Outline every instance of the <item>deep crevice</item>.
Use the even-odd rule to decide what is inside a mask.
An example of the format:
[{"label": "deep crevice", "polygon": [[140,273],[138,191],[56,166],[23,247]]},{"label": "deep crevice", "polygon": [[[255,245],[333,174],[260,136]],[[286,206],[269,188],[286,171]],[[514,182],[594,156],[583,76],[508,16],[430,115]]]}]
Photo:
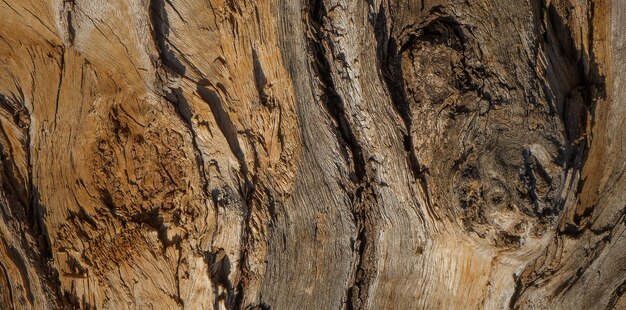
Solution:
[{"label": "deep crevice", "polygon": [[366,309],[370,284],[376,272],[374,263],[375,247],[374,239],[376,228],[376,221],[371,213],[371,208],[377,203],[376,194],[370,183],[369,170],[362,148],[348,120],[343,100],[336,89],[332,73],[332,68],[327,55],[329,47],[327,33],[332,33],[332,29],[327,29],[326,19],[328,11],[323,0],[311,0],[308,9],[308,26],[313,35],[307,38],[308,47],[311,58],[310,66],[318,80],[321,93],[319,100],[336,125],[336,134],[341,150],[347,155],[345,159],[353,168],[350,176],[351,186],[342,186],[351,200],[353,221],[356,228],[356,234],[352,241],[354,256],[351,283],[346,289],[344,302],[347,309]]},{"label": "deep crevice", "polygon": [[149,6],[149,13],[152,29],[154,42],[156,43],[160,58],[164,65],[171,70],[181,76],[185,76],[186,69],[185,65],[177,58],[175,53],[171,50],[167,41],[167,38],[169,34],[169,28],[167,12],[166,13],[164,0],[151,0]]},{"label": "deep crevice", "polygon": [[412,139],[412,120],[409,101],[406,94],[401,62],[403,52],[418,41],[423,39],[432,41],[434,42],[438,40],[436,34],[442,29],[437,29],[440,24],[444,25],[450,21],[444,18],[438,19],[430,23],[436,27],[424,26],[421,35],[411,33],[404,43],[398,42],[396,38],[390,37],[391,30],[387,24],[387,14],[382,3],[374,27],[374,31],[378,45],[377,50],[378,58],[381,64],[380,68],[385,85],[389,92],[394,108],[403,121],[405,126],[406,131],[403,137],[403,144],[406,155],[408,165],[414,177],[419,183],[426,197],[426,203],[432,208],[432,202],[429,193],[427,178],[428,168],[422,165],[419,161],[414,151],[414,147]]},{"label": "deep crevice", "polygon": [[313,59],[310,64],[319,80],[320,86],[322,90],[322,95],[320,99],[326,110],[334,120],[340,141],[340,146],[347,145],[352,159],[353,170],[356,177],[356,182],[362,182],[365,178],[366,170],[366,166],[361,146],[359,145],[345,114],[344,102],[336,90],[332,76],[331,66],[326,56],[326,50],[324,42],[327,39],[323,30],[326,11],[323,0],[312,0],[308,10],[310,23],[309,27],[313,30],[314,38],[308,38],[308,47]]},{"label": "deep crevice", "polygon": [[[201,99],[208,104],[219,128],[226,139],[231,150],[238,160],[245,182],[239,186],[240,195],[244,203],[245,222],[249,223],[249,191],[244,189],[252,188],[248,175],[244,154],[237,137],[238,133],[228,114],[224,109],[219,96],[215,91],[209,88],[210,82],[204,79],[196,81],[184,75],[188,69],[183,62],[176,57],[176,53],[170,48],[170,44],[168,40],[169,30],[168,18],[164,0],[151,0],[149,7],[150,17],[152,25],[153,35],[161,62],[165,70],[165,75],[169,74],[190,80],[196,84],[196,90]],[[186,99],[181,88],[168,88],[162,86],[165,93],[162,97],[173,105],[177,113],[191,134],[196,161],[201,176],[204,194],[213,197],[214,207],[218,208],[217,194],[209,191],[209,182],[198,140],[197,134],[194,129],[192,108]],[[209,268],[209,278],[216,294],[219,286],[224,287],[227,291],[215,296],[214,307],[219,307],[220,301],[226,300],[227,308],[233,309],[238,307],[242,300],[241,283],[235,287],[228,278],[228,272],[219,271],[225,266],[231,267],[227,256],[217,259],[218,252],[205,252],[205,262]],[[189,64],[194,72],[202,76],[198,69]],[[246,260],[245,254],[242,254],[241,267]],[[157,70],[161,67],[157,63]],[[180,15],[173,6],[171,7]],[[244,232],[244,240],[247,233]],[[182,303],[179,295],[178,300]],[[178,239],[178,243],[183,241]]]},{"label": "deep crevice", "polygon": [[[26,139],[20,146],[24,149],[24,153],[27,157],[27,175],[21,177],[26,178],[21,180],[11,161],[13,159],[10,143],[7,139],[9,149],[5,150],[0,143],[0,170],[6,179],[0,182],[1,187],[10,187],[9,191],[5,191],[6,198],[17,202],[11,209],[17,221],[21,223],[16,233],[20,233],[19,243],[26,253],[28,260],[32,262],[35,269],[42,278],[41,284],[45,294],[53,305],[62,305],[62,295],[59,289],[60,287],[58,273],[52,265],[52,247],[44,219],[44,208],[41,203],[38,189],[34,181],[33,174],[34,167],[33,163],[32,144],[33,135],[32,124],[32,112],[26,108],[24,96],[20,88],[18,97],[13,93],[9,98],[0,93],[0,108],[10,113],[13,117],[13,122],[22,132]],[[32,305],[34,300],[30,289],[31,283],[38,286],[39,280],[37,283],[24,280],[28,287],[28,298]],[[6,246],[9,251],[8,256],[18,260],[18,254],[16,248]],[[27,268],[21,260],[15,264],[22,269]],[[25,234],[32,236],[26,240]],[[1,129],[3,136],[7,134]]]},{"label": "deep crevice", "polygon": [[[563,160],[568,167],[578,169],[584,166],[588,159],[592,139],[591,130],[596,124],[595,109],[596,99],[607,99],[607,94],[605,77],[600,72],[594,53],[594,46],[598,43],[594,41],[594,15],[598,9],[594,1],[589,1],[588,16],[588,33],[589,53],[575,46],[572,32],[552,3],[546,6],[545,0],[540,0],[539,4],[544,17],[545,34],[543,38],[546,52],[555,52],[565,55],[565,58],[574,69],[579,82],[570,91],[565,100],[572,102],[571,97],[574,92],[579,92],[583,103],[580,109],[580,119],[589,119],[589,124],[570,124],[565,116],[569,106],[563,104],[562,112],[559,116],[566,130],[568,143]],[[623,212],[615,216],[618,219],[596,231],[592,227],[593,223],[589,219],[596,209],[597,205],[593,204],[574,214],[573,218],[562,223],[563,229],[558,230],[559,238],[565,236],[575,239],[579,239],[587,232],[597,235],[606,234],[585,256],[583,263],[575,273],[557,287],[556,295],[572,286],[592,263],[596,260],[605,244],[611,239],[613,230],[624,216]],[[539,270],[528,268],[516,279],[516,290],[509,303],[510,309],[519,309],[521,297],[527,289],[542,286],[537,284],[538,280],[552,275],[551,267],[541,266]],[[611,302],[617,301],[623,292],[622,285],[613,292],[607,309],[611,308]],[[576,192],[581,193],[586,180],[582,178],[578,181]],[[546,253],[536,259],[545,259]],[[570,207],[578,208],[577,203]],[[573,125],[579,128],[569,128]]]}]

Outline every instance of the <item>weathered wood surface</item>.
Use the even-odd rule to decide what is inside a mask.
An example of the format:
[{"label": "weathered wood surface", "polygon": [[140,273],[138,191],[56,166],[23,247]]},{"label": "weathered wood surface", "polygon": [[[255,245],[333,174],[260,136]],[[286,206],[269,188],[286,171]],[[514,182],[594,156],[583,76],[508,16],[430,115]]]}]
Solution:
[{"label": "weathered wood surface", "polygon": [[245,309],[626,309],[625,165],[626,69],[626,4],[617,0],[478,0],[474,1],[218,0],[4,0],[0,2],[0,208],[0,309]]}]

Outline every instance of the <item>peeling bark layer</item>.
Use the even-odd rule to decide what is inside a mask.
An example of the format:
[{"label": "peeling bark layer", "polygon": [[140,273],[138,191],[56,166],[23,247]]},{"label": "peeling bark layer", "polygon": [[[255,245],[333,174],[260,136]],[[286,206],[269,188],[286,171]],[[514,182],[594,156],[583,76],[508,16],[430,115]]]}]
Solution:
[{"label": "peeling bark layer", "polygon": [[624,198],[626,191],[623,118],[626,114],[626,32],[626,7],[618,1],[598,0],[413,1],[271,0],[267,1],[165,0],[117,1],[50,0],[0,1],[0,184],[0,309],[108,309],[143,308],[174,309],[615,309],[626,308]]}]

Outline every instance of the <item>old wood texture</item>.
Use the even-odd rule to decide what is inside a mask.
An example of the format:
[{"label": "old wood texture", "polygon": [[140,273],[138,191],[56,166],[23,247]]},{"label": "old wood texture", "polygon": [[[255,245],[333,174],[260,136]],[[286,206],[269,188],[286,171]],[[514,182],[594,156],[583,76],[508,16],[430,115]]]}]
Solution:
[{"label": "old wood texture", "polygon": [[1,0],[0,11],[0,309],[626,309],[626,219],[626,2],[617,0],[368,0]]}]

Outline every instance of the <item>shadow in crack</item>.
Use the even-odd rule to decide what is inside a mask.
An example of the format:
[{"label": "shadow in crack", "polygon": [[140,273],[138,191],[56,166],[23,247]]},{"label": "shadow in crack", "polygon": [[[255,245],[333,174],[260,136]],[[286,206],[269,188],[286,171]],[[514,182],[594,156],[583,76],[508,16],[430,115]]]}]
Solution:
[{"label": "shadow in crack", "polygon": [[157,44],[158,51],[164,64],[178,74],[184,76],[186,71],[186,67],[176,56],[175,52],[170,48],[170,44],[168,38],[170,29],[167,11],[165,8],[164,0],[152,0],[149,7],[150,13],[150,17],[154,39]]}]

